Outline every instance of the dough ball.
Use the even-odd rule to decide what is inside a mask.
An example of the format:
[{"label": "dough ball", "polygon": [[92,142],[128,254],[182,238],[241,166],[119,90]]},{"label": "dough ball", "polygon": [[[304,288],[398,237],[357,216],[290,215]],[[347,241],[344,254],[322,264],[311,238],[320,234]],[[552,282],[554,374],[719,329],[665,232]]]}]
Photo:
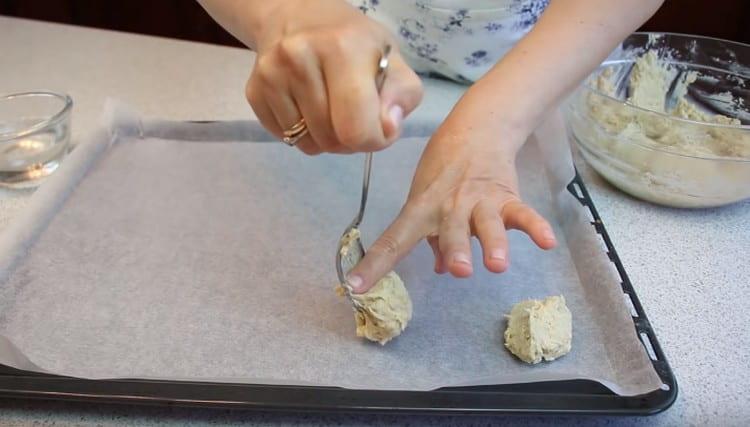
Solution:
[{"label": "dough ball", "polygon": [[364,337],[372,341],[378,342],[383,345],[403,332],[412,316],[412,305],[411,300],[402,280],[395,272],[391,271],[374,285],[368,292],[361,294],[352,294],[352,298],[362,304],[363,308],[355,310],[356,332],[357,337]]},{"label": "dough ball", "polygon": [[535,365],[543,360],[552,361],[566,354],[571,350],[572,330],[572,319],[571,314],[565,303],[564,296],[552,296],[541,300],[526,300],[514,305],[508,318],[508,324],[504,334],[506,346],[510,352],[525,362]]}]

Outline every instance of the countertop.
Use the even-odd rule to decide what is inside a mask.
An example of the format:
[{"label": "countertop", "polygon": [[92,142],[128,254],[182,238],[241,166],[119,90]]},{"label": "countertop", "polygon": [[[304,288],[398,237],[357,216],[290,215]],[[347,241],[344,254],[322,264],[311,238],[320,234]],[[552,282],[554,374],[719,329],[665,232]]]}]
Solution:
[{"label": "countertop", "polygon": [[[443,417],[298,414],[120,406],[0,400],[0,425],[217,425],[245,423],[268,425],[520,425],[608,425],[625,426],[648,425],[744,425],[750,412],[750,358],[750,311],[745,308],[750,298],[750,202],[709,210],[679,210],[658,207],[624,196],[579,162],[581,172],[677,377],[680,393],[674,407],[659,415],[641,418],[563,417]],[[244,98],[244,87],[254,56],[246,50],[100,30],[0,17],[0,94],[43,89],[68,93],[74,98],[73,139],[77,143],[96,126],[105,97],[115,97],[137,108],[146,116],[177,120],[198,119],[246,119],[253,116]],[[462,88],[445,82],[426,80],[426,98],[415,114],[433,117],[445,115],[460,95]],[[23,210],[31,191],[0,190],[0,231]]]}]

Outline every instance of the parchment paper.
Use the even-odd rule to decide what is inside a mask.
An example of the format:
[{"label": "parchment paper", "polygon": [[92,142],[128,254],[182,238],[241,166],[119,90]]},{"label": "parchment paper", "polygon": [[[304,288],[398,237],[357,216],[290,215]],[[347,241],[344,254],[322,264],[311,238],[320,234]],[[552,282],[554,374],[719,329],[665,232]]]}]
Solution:
[{"label": "parchment paper", "polygon": [[[185,123],[143,120],[119,107],[109,107],[108,124],[95,137],[77,148],[60,169],[34,196],[28,213],[0,238],[0,335],[0,362],[11,366],[87,378],[140,377],[262,383],[309,384],[354,388],[428,390],[440,387],[566,379],[595,379],[623,396],[655,391],[661,384],[636,333],[614,271],[582,206],[563,188],[574,174],[565,136],[558,119],[549,121],[518,156],[522,196],[553,224],[561,245],[544,253],[520,233],[510,232],[511,269],[500,276],[485,272],[477,244],[473,278],[462,280],[433,274],[431,250],[422,242],[397,268],[412,296],[415,315],[404,334],[384,347],[355,337],[353,313],[346,300],[334,295],[336,241],[357,210],[363,157],[326,155],[310,158],[271,140],[255,122]],[[503,346],[504,315],[518,300],[564,294],[574,318],[573,352],[555,362],[530,366],[516,360]],[[411,123],[405,138],[375,156],[369,203],[363,226],[364,240],[371,243],[395,216],[404,201],[417,160],[435,123]]]}]

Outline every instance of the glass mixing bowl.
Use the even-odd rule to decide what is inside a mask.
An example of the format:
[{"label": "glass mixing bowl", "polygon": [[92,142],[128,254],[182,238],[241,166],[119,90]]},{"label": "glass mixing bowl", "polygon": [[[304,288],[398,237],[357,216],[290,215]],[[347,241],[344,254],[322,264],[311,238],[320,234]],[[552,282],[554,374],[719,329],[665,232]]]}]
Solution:
[{"label": "glass mixing bowl", "polygon": [[[635,33],[626,39],[614,53],[577,88],[564,106],[569,135],[586,161],[611,184],[638,198],[662,205],[693,208],[725,205],[750,197],[750,46],[723,40],[678,34],[652,33]],[[667,112],[674,108],[680,95],[705,115],[722,115],[736,120],[716,119],[710,123],[635,106],[629,102],[629,77],[636,59],[649,50],[654,51],[661,62],[668,64],[672,81],[664,98]],[[686,86],[678,84],[693,71],[698,73],[695,81]]]}]

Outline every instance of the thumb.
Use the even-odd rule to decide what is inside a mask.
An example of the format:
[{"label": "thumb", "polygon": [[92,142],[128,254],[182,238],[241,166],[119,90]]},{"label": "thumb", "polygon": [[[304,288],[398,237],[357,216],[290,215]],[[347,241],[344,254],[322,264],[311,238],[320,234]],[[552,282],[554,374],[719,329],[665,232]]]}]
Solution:
[{"label": "thumb", "polygon": [[380,93],[381,105],[381,120],[385,137],[389,141],[395,140],[400,134],[402,121],[419,105],[423,97],[423,89],[421,80],[416,74],[405,62],[400,54],[394,54],[391,58],[387,75]]},{"label": "thumb", "polygon": [[347,282],[354,292],[358,294],[366,292],[374,286],[378,281],[394,268],[397,263],[410,252],[413,247],[425,236],[421,231],[421,225],[420,216],[413,215],[405,209],[374,243],[366,253],[365,257],[347,274]]}]

